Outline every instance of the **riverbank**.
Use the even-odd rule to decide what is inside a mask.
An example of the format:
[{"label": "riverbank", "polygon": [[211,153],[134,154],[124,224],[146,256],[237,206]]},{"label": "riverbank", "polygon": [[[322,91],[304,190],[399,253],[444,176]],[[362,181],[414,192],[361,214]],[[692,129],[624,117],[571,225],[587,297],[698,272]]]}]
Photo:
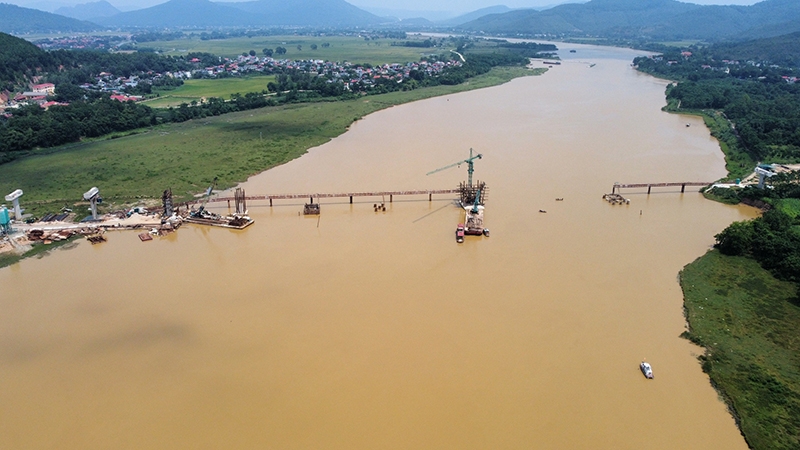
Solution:
[{"label": "riverbank", "polygon": [[689,328],[684,337],[705,348],[705,353],[699,357],[703,370],[728,404],[749,446],[754,449],[797,449],[800,445],[800,342],[796,331],[800,326],[800,307],[796,285],[776,280],[771,274],[760,267],[756,261],[747,258],[726,256],[713,250],[684,268],[679,276],[685,299],[685,310]]},{"label": "riverbank", "polygon": [[[691,110],[681,109],[677,101],[668,99],[664,111],[677,114],[697,116],[702,118],[711,135],[719,142],[721,150],[725,156],[727,175],[726,180],[731,181],[738,179],[742,179],[751,174],[757,163],[744,148],[732,124],[721,111],[711,110]],[[717,200],[712,197],[706,197]]]}]

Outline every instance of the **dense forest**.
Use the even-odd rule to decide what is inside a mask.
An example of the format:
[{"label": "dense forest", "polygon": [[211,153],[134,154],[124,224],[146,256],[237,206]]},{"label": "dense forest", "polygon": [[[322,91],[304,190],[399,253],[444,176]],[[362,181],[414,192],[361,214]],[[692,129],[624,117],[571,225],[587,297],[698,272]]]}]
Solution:
[{"label": "dense forest", "polygon": [[[668,87],[667,98],[673,110],[679,111],[720,110],[731,122],[745,150],[755,161],[790,162],[800,161],[800,85],[795,81],[799,71],[795,67],[777,65],[774,61],[749,60],[751,46],[739,44],[704,47],[692,47],[687,50],[671,49],[655,57],[640,57],[633,60],[638,69],[664,78],[678,80],[677,85]],[[785,45],[783,53],[774,53],[775,60],[791,61],[800,43],[800,36],[781,38]]]},{"label": "dense forest", "polygon": [[11,90],[15,86],[25,82],[34,76],[44,72],[56,70],[58,65],[55,59],[48,53],[40,49],[33,44],[5,33],[0,32],[0,90]]}]

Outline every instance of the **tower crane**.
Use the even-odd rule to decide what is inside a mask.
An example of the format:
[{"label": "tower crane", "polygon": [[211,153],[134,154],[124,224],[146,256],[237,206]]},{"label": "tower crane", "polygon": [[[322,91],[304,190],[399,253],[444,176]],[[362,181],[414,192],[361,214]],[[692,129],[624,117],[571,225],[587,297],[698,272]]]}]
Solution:
[{"label": "tower crane", "polygon": [[468,186],[472,187],[472,175],[474,171],[473,162],[476,159],[482,159],[482,154],[478,154],[473,156],[473,150],[474,149],[470,148],[470,157],[467,159],[445,166],[427,173],[426,175],[430,175],[437,172],[448,169],[455,166],[459,166],[465,163],[468,165]]},{"label": "tower crane", "polygon": [[218,177],[214,177],[212,184],[208,188],[205,193],[204,197],[198,210],[191,213],[191,217],[202,217],[206,205],[213,191],[217,184]]}]

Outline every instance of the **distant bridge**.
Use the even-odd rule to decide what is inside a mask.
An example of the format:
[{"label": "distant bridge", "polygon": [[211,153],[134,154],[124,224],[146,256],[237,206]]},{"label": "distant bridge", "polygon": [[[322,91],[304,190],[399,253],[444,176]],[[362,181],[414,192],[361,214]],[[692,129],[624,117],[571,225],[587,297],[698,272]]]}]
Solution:
[{"label": "distant bridge", "polygon": [[686,186],[696,186],[700,187],[709,186],[715,182],[668,182],[666,183],[614,183],[612,190],[612,194],[616,194],[624,188],[628,189],[631,188],[647,188],[647,194],[650,194],[653,187],[681,187],[681,193],[684,193]]}]

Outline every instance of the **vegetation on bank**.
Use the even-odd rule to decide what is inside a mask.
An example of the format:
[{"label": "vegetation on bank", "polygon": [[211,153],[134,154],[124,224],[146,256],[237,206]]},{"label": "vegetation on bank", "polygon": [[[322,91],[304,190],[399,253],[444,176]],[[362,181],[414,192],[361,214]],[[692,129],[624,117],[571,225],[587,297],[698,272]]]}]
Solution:
[{"label": "vegetation on bank", "polygon": [[670,85],[667,89],[668,102],[663,110],[681,114],[701,116],[711,135],[717,139],[721,150],[725,156],[727,175],[728,180],[742,179],[751,173],[757,162],[750,153],[746,151],[741,140],[730,122],[721,111],[710,109],[688,109],[679,107],[680,102],[668,96],[674,86]]},{"label": "vegetation on bank", "polygon": [[23,259],[34,257],[44,257],[52,251],[59,248],[71,248],[75,240],[79,238],[78,236],[72,236],[74,237],[64,240],[54,242],[50,244],[38,243],[34,243],[29,250],[21,254],[14,252],[0,252],[0,269],[14,264]]},{"label": "vegetation on bank", "polygon": [[689,329],[684,336],[707,350],[700,358],[703,369],[729,405],[749,446],[757,450],[800,449],[800,336],[796,333],[800,326],[800,304],[796,284],[776,279],[751,258],[727,256],[718,251],[712,251],[684,268],[680,275]]}]

